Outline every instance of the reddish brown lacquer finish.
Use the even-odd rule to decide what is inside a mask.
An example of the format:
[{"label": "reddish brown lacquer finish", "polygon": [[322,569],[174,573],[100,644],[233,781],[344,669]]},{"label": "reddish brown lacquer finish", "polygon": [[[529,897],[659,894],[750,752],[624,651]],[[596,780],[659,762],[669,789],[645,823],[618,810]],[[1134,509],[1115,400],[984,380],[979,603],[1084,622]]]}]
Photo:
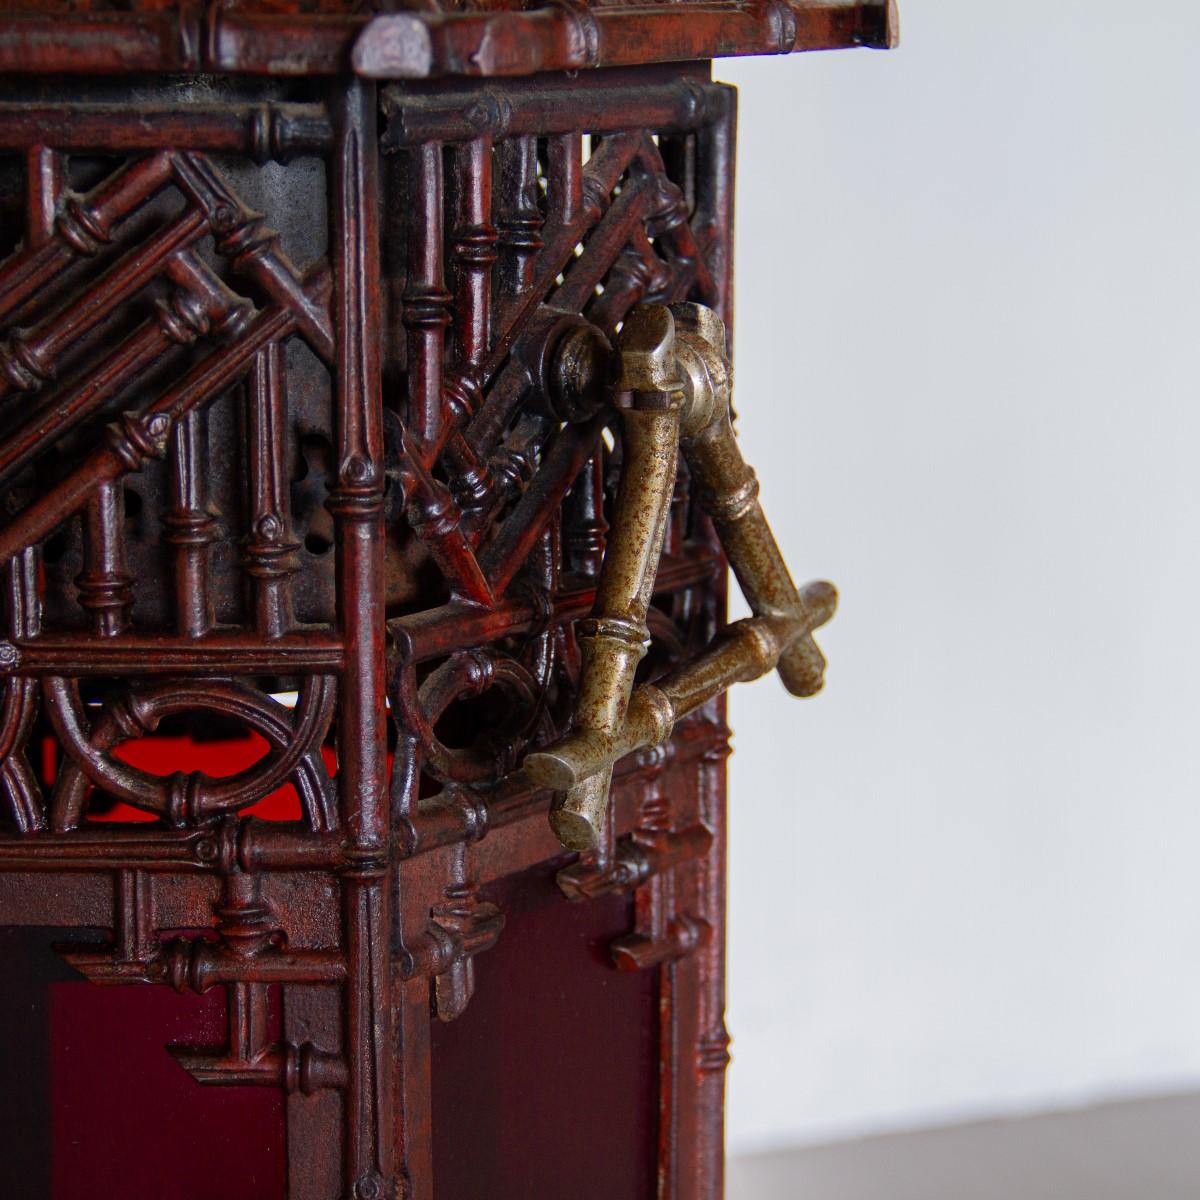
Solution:
[{"label": "reddish brown lacquer finish", "polygon": [[[750,3],[488,5],[371,12],[356,3],[77,4],[70,0],[0,0],[0,916],[5,1035],[0,1191],[28,1196],[149,1195],[434,1200],[637,1196],[711,1200],[722,1193],[725,727],[719,701],[682,721],[670,741],[617,765],[612,816],[598,851],[565,855],[546,824],[551,799],[522,776],[522,757],[566,733],[579,683],[575,622],[590,612],[622,458],[613,394],[597,406],[564,392],[558,363],[607,344],[636,303],[698,301],[730,321],[734,91],[710,81],[711,56],[893,43],[896,17],[884,0],[766,0]],[[723,619],[724,561],[683,474],[676,488],[640,678],[654,676],[707,643]]]}]

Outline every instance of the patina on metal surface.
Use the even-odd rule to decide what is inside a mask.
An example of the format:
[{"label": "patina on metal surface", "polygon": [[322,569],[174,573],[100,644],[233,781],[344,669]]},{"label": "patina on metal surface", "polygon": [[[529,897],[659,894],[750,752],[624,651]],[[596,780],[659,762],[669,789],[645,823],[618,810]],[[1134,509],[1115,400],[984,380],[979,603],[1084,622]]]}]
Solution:
[{"label": "patina on metal surface", "polygon": [[[504,937],[505,905],[530,872],[552,872],[572,914],[626,896],[628,928],[606,947],[611,969],[653,973],[653,1023],[645,1042],[612,1028],[612,1054],[642,1055],[655,1094],[652,1162],[631,1164],[641,1195],[712,1200],[722,1187],[725,687],[776,667],[793,694],[816,691],[824,664],[810,634],[834,609],[829,585],[793,587],[730,428],[723,330],[731,315],[734,91],[710,80],[710,56],[893,44],[896,15],[884,0],[770,0],[766,3],[549,4],[544,7],[369,12],[348,3],[77,4],[70,0],[0,0],[0,924],[74,930],[63,957],[94,983],[225,992],[226,1044],[172,1050],[200,1084],[278,1088],[286,1097],[287,1194],[294,1200],[460,1200],[436,1188],[434,1142],[455,1132],[433,1128],[436,1024],[462,1017],[476,988],[476,961]],[[213,731],[261,750],[234,773],[140,767],[135,752],[163,737],[203,738]],[[573,1177],[573,1137],[604,1138],[583,1077],[575,1110],[545,1131],[563,1196],[609,1195],[602,1172]],[[756,615],[724,627],[725,555]],[[290,795],[288,819],[262,819],[260,803]],[[492,1196],[482,1167],[469,1200]],[[529,980],[538,1003],[551,1003],[546,980]]]},{"label": "patina on metal surface", "polygon": [[[755,679],[775,668],[793,695],[812,696],[822,687],[825,663],[811,632],[833,616],[837,595],[831,584],[817,582],[797,591],[762,511],[755,474],[743,459],[732,427],[730,373],[723,323],[713,309],[695,303],[643,304],[633,309],[621,328],[615,389],[631,398],[621,413],[622,471],[591,617],[576,625],[582,653],[574,725],[567,738],[525,757],[525,772],[537,785],[559,790],[549,818],[559,840],[570,850],[592,850],[599,844],[607,811],[611,771],[616,761],[641,748],[665,742],[679,720],[739,682]],[[635,671],[651,640],[646,621],[676,483],[678,449],[682,446],[689,470],[692,493],[711,521],[755,617],[724,629],[695,659],[678,664],[664,679],[633,689]],[[598,353],[593,368],[604,376],[609,370]]]}]

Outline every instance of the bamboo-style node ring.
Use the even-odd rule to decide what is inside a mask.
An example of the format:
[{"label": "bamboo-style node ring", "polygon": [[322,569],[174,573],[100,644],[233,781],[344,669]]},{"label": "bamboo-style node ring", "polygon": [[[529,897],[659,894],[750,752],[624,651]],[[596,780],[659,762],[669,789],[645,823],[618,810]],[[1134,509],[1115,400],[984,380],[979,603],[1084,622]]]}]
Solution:
[{"label": "bamboo-style node ring", "polygon": [[[573,732],[525,758],[524,771],[537,785],[558,790],[549,819],[557,837],[568,849],[587,850],[597,845],[606,819],[613,764],[628,753],[666,741],[677,721],[737,683],[753,680],[775,669],[792,695],[811,696],[823,686],[825,660],[811,634],[833,616],[838,595],[831,584],[817,581],[797,590],[762,510],[755,474],[741,455],[730,415],[730,375],[723,323],[714,311],[699,304],[642,304],[633,310],[620,332],[618,389],[631,394],[631,405],[622,412],[623,464],[613,523],[590,618],[577,626],[582,658]],[[634,688],[635,669],[649,644],[648,611],[682,451],[702,507],[710,518],[753,615],[722,630],[700,654],[657,681]]]}]

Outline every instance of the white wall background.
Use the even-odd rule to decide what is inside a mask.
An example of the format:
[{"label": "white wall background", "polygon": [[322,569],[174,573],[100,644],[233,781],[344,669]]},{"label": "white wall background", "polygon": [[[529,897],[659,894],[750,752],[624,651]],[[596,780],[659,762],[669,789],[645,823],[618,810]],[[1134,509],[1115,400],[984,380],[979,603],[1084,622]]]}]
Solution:
[{"label": "white wall background", "polygon": [[731,1145],[732,1151],[1200,1083],[1200,8],[1194,0],[902,0],[903,45],[890,55],[865,51],[719,64],[718,76],[741,86],[736,385],[745,446],[798,579],[832,578],[842,590],[841,612],[822,640],[832,664],[826,691],[814,701],[791,701],[773,678],[735,693],[731,833]]}]

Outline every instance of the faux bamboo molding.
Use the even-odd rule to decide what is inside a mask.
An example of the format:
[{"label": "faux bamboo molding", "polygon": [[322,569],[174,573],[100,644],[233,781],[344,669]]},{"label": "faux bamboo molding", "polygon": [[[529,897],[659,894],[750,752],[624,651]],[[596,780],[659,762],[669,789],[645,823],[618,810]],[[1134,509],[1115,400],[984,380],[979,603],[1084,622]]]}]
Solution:
[{"label": "faux bamboo molding", "polygon": [[[433,1200],[437,1197],[658,1195],[714,1200],[721,1194],[724,1067],[724,687],[774,667],[798,696],[817,690],[824,664],[810,634],[833,613],[832,587],[792,585],[731,432],[723,328],[731,315],[735,92],[710,80],[710,56],[894,44],[895,9],[885,0],[619,4],[374,12],[341,1],[177,4],[12,0],[0,15],[0,925],[74,930],[59,953],[92,983],[223,996],[222,1044],[171,1046],[174,1059],[202,1085],[278,1089],[284,1103],[289,1200]],[[534,1031],[564,988],[596,1009],[598,1042],[566,1037],[551,1072],[515,1053],[503,1073],[513,1105],[568,1080],[571,1122],[551,1103],[521,1111],[533,1158],[462,1120],[444,1099],[480,1096],[481,1058]],[[200,754],[215,729],[237,767],[152,771],[136,754],[171,742]],[[731,627],[723,621],[726,560],[756,615]],[[483,1010],[495,1028],[454,1066],[454,1036]],[[520,933],[532,910],[561,926],[553,940]],[[525,1020],[497,1019],[497,997],[518,994]],[[170,1162],[162,1188],[191,1186]],[[634,1078],[614,1104],[605,1084]],[[618,994],[640,1007],[613,1018]]]},{"label": "faux bamboo molding", "polygon": [[444,76],[519,76],[548,71],[633,65],[651,61],[686,61],[713,57],[858,47],[891,48],[899,37],[895,0],[775,0],[747,5],[730,0],[689,9],[665,2],[636,7],[600,7],[560,1],[527,11],[389,13],[372,17],[336,4],[319,13],[260,10],[210,0],[194,7],[48,14],[32,3],[8,11],[0,28],[0,71],[102,74],[123,72],[230,73],[276,76],[330,76],[348,71],[371,78],[422,79]]},{"label": "faux bamboo molding", "polygon": [[[631,311],[620,332],[615,388],[632,399],[622,411],[623,472],[591,616],[578,625],[582,654],[579,691],[572,732],[563,740],[526,756],[524,771],[539,786],[559,790],[550,818],[555,834],[567,849],[588,850],[598,847],[606,818],[611,770],[618,758],[668,739],[676,723],[738,682],[753,680],[775,668],[793,695],[810,697],[822,688],[825,662],[811,635],[836,611],[836,590],[827,582],[796,589],[759,503],[757,478],[742,457],[732,427],[730,374],[723,323],[711,308],[687,303],[670,306],[642,304]],[[633,689],[634,673],[650,642],[646,619],[674,491],[679,447],[683,450],[697,499],[713,525],[755,617],[728,627],[693,659],[679,664],[661,680]],[[599,355],[594,370],[608,371]]]}]

